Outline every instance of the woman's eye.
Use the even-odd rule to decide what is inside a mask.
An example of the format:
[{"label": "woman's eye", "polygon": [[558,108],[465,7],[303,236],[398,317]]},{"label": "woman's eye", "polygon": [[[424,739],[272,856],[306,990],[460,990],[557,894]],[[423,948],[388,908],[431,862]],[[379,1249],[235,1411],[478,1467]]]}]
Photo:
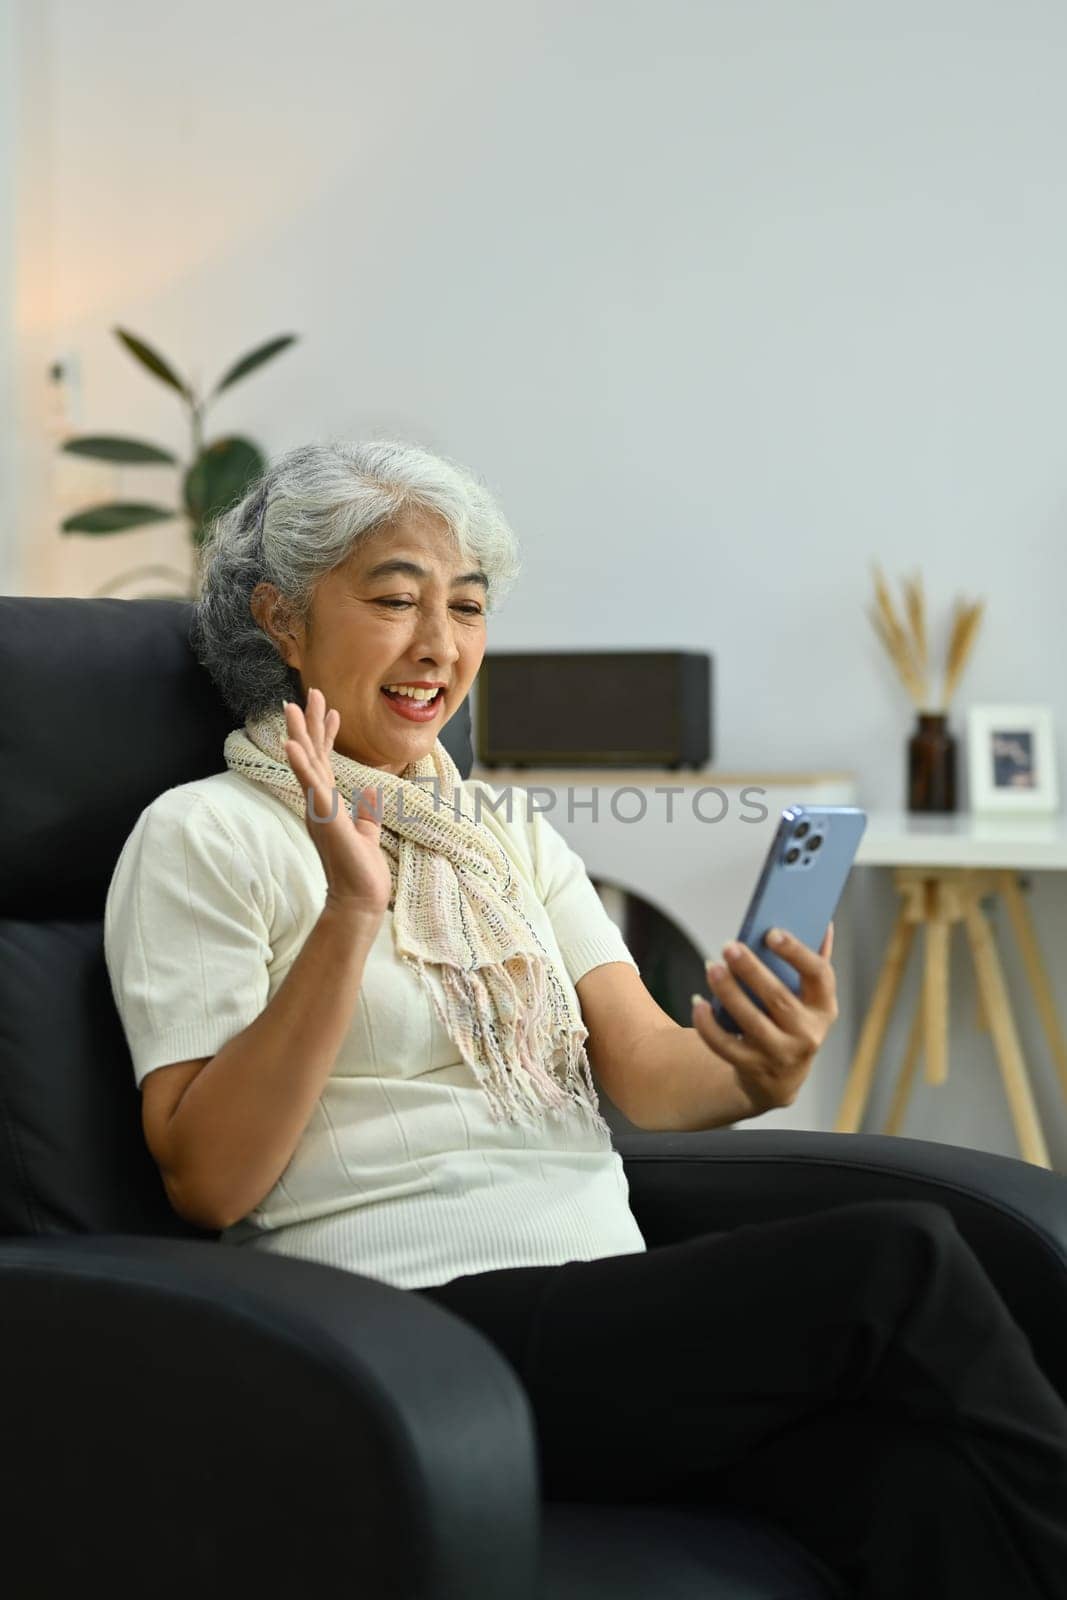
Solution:
[{"label": "woman's eye", "polygon": [[[380,605],[392,608],[405,608],[411,606],[415,602],[393,599],[383,599],[376,602]],[[482,608],[474,604],[459,604],[456,608],[468,615],[478,616],[482,614]]]}]

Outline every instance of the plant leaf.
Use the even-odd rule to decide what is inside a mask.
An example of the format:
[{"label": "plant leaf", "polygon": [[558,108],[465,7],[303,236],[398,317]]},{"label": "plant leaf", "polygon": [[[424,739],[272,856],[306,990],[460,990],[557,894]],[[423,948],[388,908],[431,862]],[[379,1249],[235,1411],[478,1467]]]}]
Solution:
[{"label": "plant leaf", "polygon": [[130,351],[149,371],[182,394],[190,402],[193,398],[191,389],[181,380],[161,356],[140,339],[122,328],[116,327],[113,331]]},{"label": "plant leaf", "polygon": [[228,370],[211,393],[216,395],[282,351],[297,339],[297,335],[286,335],[275,338],[252,351],[240,359]]},{"label": "plant leaf", "polygon": [[63,452],[109,461],[136,464],[177,464],[177,457],[170,452],[160,447],[132,439],[115,436],[97,436],[88,435],[68,439],[60,447]]},{"label": "plant leaf", "polygon": [[203,543],[205,525],[221,512],[241,498],[265,469],[265,460],[254,444],[239,436],[228,436],[215,441],[204,449],[185,475],[184,486],[185,506],[194,524],[194,543]]},{"label": "plant leaf", "polygon": [[146,503],[128,502],[108,502],[71,515],[62,522],[61,531],[67,533],[106,534],[124,530],[137,526],[173,519],[177,514],[174,510]]}]

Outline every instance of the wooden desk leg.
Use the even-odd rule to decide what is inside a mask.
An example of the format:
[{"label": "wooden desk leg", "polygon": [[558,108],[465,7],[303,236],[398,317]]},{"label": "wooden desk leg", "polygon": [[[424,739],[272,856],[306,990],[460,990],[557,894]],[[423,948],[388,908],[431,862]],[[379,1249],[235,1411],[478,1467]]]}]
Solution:
[{"label": "wooden desk leg", "polygon": [[921,996],[916,1006],[904,1060],[891,1106],[883,1131],[886,1135],[899,1135],[902,1128],[915,1074],[915,1070],[923,1036],[923,1000]]},{"label": "wooden desk leg", "polygon": [[1041,957],[1033,921],[1019,888],[1016,873],[1006,870],[999,873],[999,888],[1004,897],[1044,1028],[1058,1070],[1062,1091],[1067,1099],[1067,1045],[1047,974]]},{"label": "wooden desk leg", "polygon": [[949,926],[944,882],[935,876],[928,885],[928,914],[925,926],[925,956],[923,1002],[925,1033],[925,1076],[928,1083],[938,1085],[946,1083],[948,1070],[948,976]]},{"label": "wooden desk leg", "polygon": [[989,924],[974,895],[967,895],[964,916],[977,978],[984,991],[984,1001],[999,1065],[1022,1157],[1033,1164],[1051,1169],[1051,1162],[1032,1093],[999,959]]},{"label": "wooden desk leg", "polygon": [[874,1068],[907,961],[916,927],[906,904],[900,908],[876,987],[863,1026],[833,1130],[839,1132],[856,1132],[862,1120],[870,1092]]}]

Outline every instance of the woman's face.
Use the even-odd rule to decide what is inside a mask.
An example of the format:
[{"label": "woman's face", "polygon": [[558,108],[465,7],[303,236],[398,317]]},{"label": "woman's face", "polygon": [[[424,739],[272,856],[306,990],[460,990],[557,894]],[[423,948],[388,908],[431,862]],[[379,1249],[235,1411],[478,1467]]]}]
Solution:
[{"label": "woman's face", "polygon": [[[305,692],[316,686],[341,717],[333,748],[358,762],[397,775],[431,751],[443,727],[461,705],[480,666],[486,647],[486,585],[454,548],[441,520],[421,511],[364,542],[347,562],[326,576],[314,593],[309,628],[284,619],[270,623],[270,603],[278,593],[271,584],[258,585],[250,602],[257,621],[272,635],[287,662],[299,672]],[[444,685],[428,714],[412,697],[389,698],[384,685]],[[391,567],[406,562],[407,571]]]}]

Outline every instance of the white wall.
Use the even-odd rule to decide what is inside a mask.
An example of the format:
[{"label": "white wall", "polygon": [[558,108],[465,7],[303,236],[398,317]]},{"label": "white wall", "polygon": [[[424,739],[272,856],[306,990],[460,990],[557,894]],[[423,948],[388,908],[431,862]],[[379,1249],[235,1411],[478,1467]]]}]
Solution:
[{"label": "white wall", "polygon": [[[764,0],[743,4],[703,0],[353,3],[190,0],[177,9],[120,0],[32,0],[46,48],[34,69],[48,78],[47,170],[41,177],[49,359],[71,351],[81,364],[80,427],[185,443],[177,400],[139,371],[108,330],[121,321],[205,383],[258,340],[291,329],[302,343],[217,406],[215,427],[247,431],[272,452],[323,434],[403,433],[475,465],[498,491],[526,547],[527,576],[493,627],[496,646],[706,647],[717,658],[717,761],[732,768],[854,768],[867,806],[900,805],[907,708],[864,618],[872,556],[896,574],[921,564],[936,613],[945,620],[956,590],[989,597],[989,620],[958,701],[1048,701],[1067,741],[1062,582],[1067,500],[1067,188],[1067,11],[1053,0]],[[27,592],[89,593],[139,561],[189,562],[172,529],[95,540],[58,538],[58,515],[109,492],[167,494],[169,474],[123,474],[50,456],[51,474],[26,514],[24,552]],[[908,1132],[1016,1149],[996,1080],[981,1074],[976,1126],[963,1065],[945,1090],[917,1091]],[[1064,889],[1059,881],[1037,885],[1036,910],[1064,1002]],[[1051,1141],[1067,1157],[1067,1115],[1050,1064],[1034,1070]],[[871,900],[871,962],[888,927],[892,900],[883,882]],[[1035,1019],[1025,1041],[1044,1055]]]},{"label": "white wall", "polygon": [[50,8],[27,0],[3,0],[4,77],[0,99],[0,186],[4,190],[0,224],[4,267],[2,372],[13,414],[4,420],[2,488],[4,531],[0,539],[6,550],[2,583],[5,593],[86,593],[76,579],[67,586],[59,569],[66,552],[55,531],[58,525],[55,438],[61,436],[64,418],[56,409],[57,393],[48,372],[55,359],[58,323],[52,266],[55,147],[54,133],[52,19]]},{"label": "white wall", "polygon": [[14,102],[15,63],[17,52],[13,0],[0,0],[0,593],[11,593],[21,588],[16,559],[20,509],[16,500],[15,439],[17,392],[14,371],[16,345],[15,314],[15,263],[14,188],[16,120]]}]

